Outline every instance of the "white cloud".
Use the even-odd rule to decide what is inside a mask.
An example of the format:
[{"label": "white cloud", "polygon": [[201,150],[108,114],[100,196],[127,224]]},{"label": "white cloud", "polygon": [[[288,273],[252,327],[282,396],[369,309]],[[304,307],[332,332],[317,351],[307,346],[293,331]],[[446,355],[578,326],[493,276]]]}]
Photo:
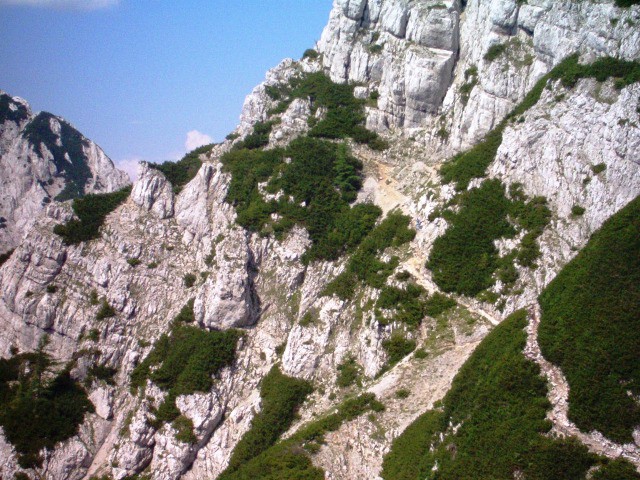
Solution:
[{"label": "white cloud", "polygon": [[188,152],[193,150],[201,146],[209,144],[213,142],[212,138],[210,136],[196,130],[191,130],[193,131],[188,132],[185,144],[185,147]]},{"label": "white cloud", "polygon": [[0,0],[0,5],[13,5],[59,9],[82,10],[95,10],[115,6],[119,4],[121,0]]},{"label": "white cloud", "polygon": [[130,158],[128,159],[123,159],[115,162],[116,167],[121,170],[122,170],[128,174],[133,183],[137,179],[138,171],[138,163],[143,160],[140,158]]}]

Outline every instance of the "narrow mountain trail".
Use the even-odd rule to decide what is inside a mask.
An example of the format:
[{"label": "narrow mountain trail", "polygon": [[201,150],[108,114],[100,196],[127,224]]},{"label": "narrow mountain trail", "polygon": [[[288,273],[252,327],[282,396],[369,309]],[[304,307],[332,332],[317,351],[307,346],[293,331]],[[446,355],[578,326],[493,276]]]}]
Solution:
[{"label": "narrow mountain trail", "polygon": [[546,360],[542,355],[537,337],[541,314],[539,305],[537,303],[529,307],[530,320],[527,329],[527,341],[525,349],[525,356],[539,365],[542,373],[547,378],[549,387],[548,398],[552,406],[546,415],[553,425],[552,432],[561,436],[572,436],[578,438],[591,452],[611,458],[621,457],[634,464],[636,468],[640,468],[640,447],[635,444],[628,444],[620,445],[608,439],[599,432],[595,431],[588,433],[581,431],[568,417],[569,400],[568,400],[570,387],[561,369]]}]

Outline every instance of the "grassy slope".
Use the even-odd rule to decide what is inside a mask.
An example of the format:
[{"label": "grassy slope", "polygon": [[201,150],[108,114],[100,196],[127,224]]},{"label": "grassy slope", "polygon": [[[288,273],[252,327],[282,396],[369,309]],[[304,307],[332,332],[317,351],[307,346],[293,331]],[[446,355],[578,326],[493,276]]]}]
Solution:
[{"label": "grassy slope", "polygon": [[627,394],[640,395],[640,196],[607,221],[572,262],[567,265],[539,297],[543,313],[539,333],[540,346],[545,357],[562,368],[570,385],[569,416],[583,430],[597,429],[613,440],[621,442],[631,441],[633,428],[640,425],[640,406]]}]

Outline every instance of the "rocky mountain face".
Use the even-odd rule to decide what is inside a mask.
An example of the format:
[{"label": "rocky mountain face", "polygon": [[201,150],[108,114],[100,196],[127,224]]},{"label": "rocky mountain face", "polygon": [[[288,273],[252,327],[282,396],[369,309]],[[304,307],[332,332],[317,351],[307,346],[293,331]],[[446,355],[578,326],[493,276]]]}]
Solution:
[{"label": "rocky mountain face", "polygon": [[64,120],[46,112],[33,114],[27,101],[0,91],[0,180],[1,184],[0,211],[1,224],[0,229],[0,252],[4,253],[16,247],[44,208],[54,200],[63,201],[91,193],[110,192],[124,187],[130,184],[128,176],[115,168],[112,162],[98,146],[86,138]]},{"label": "rocky mountain face", "polygon": [[[577,75],[572,83],[548,73],[573,53],[585,65],[604,57],[640,61],[640,7],[621,8],[610,2],[491,1],[337,0],[317,48],[299,61],[285,60],[247,97],[237,131],[201,157],[202,165],[194,177],[178,189],[155,167],[143,163],[129,198],[107,215],[96,239],[75,243],[53,231],[80,215],[65,199],[80,193],[109,192],[128,184],[98,147],[70,132],[68,124],[44,113],[33,117],[24,101],[2,95],[2,181],[14,186],[7,197],[3,243],[17,248],[0,269],[0,354],[7,359],[26,352],[45,352],[83,385],[94,408],[80,423],[76,434],[60,440],[29,465],[8,433],[0,437],[0,476],[49,479],[130,478],[176,479],[253,478],[226,470],[242,438],[273,411],[263,384],[275,365],[285,376],[308,382],[314,388],[280,436],[282,448],[307,436],[308,428],[358,394],[374,394],[384,408],[351,417],[342,413],[342,421],[324,429],[323,441],[289,448],[329,479],[382,478],[383,460],[394,440],[447,393],[457,372],[484,338],[511,313],[524,307],[532,312],[527,331],[526,355],[549,377],[553,432],[575,436],[595,454],[625,459],[640,468],[640,440],[636,430],[631,441],[611,440],[596,432],[581,432],[566,414],[568,385],[560,370],[544,359],[537,344],[538,296],[609,217],[640,195],[640,78],[631,76],[621,85],[617,75]],[[321,104],[322,90],[295,90],[304,79],[325,72],[334,82],[355,84],[354,95],[362,100],[365,125],[388,142],[388,148],[371,148],[364,142],[347,140],[351,154],[362,163],[362,183],[355,203],[373,202],[388,217],[403,212],[416,234],[411,241],[391,243],[377,253],[378,271],[389,270],[381,285],[355,279],[352,298],[331,291],[334,279],[352,270],[351,257],[365,258],[361,250],[311,261],[304,257],[316,240],[313,232],[299,222],[278,234],[278,222],[287,216],[285,209],[266,214],[269,229],[248,228],[251,211],[227,199],[241,186],[230,164],[237,152],[253,152],[243,179],[258,175],[249,166],[266,160],[257,152],[279,151],[332,116],[331,103]],[[464,194],[480,191],[488,180],[498,182],[510,197],[543,198],[549,215],[533,241],[538,251],[534,262],[515,261],[529,230],[524,227],[489,241],[501,259],[507,258],[511,279],[494,272],[493,281],[477,295],[445,289],[427,265],[439,239],[446,235],[465,206]],[[184,379],[173,383],[169,366],[174,347],[205,332],[214,336],[232,329],[240,331],[233,361],[217,365],[212,385],[187,389]],[[471,175],[461,187],[442,180],[442,163],[499,130],[500,137],[482,172]],[[383,292],[408,291],[407,278],[422,298],[446,291],[453,302],[441,309],[423,310],[418,323],[410,325],[381,300]],[[274,190],[269,175],[261,176],[251,192],[252,199],[286,198],[285,180]],[[184,346],[176,370],[189,370],[193,358]],[[85,167],[78,168],[67,148],[81,148]],[[296,160],[284,153],[281,178]],[[541,82],[535,101],[527,94]],[[163,414],[172,401],[176,412]]]}]

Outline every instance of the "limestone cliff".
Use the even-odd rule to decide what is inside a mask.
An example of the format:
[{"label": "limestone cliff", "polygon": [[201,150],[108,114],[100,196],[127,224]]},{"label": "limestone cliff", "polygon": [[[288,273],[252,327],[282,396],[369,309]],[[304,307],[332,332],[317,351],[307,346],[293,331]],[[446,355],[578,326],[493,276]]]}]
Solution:
[{"label": "limestone cliff", "polygon": [[[471,146],[499,124],[541,78],[570,54],[578,53],[584,63],[605,56],[640,61],[640,7],[622,9],[609,2],[493,1],[336,0],[327,26],[317,46],[318,56],[281,62],[247,98],[235,136],[200,156],[203,164],[196,176],[178,192],[161,172],[142,163],[129,199],[108,215],[97,239],[68,245],[52,229],[74,217],[69,204],[55,200],[66,184],[63,170],[55,170],[54,153],[45,143],[33,144],[24,133],[35,120],[24,102],[3,95],[8,115],[2,127],[0,148],[40,168],[18,173],[1,157],[2,179],[22,179],[25,186],[11,198],[38,198],[29,211],[13,210],[15,252],[0,268],[0,354],[35,351],[45,333],[49,339],[46,351],[60,363],[73,362],[72,377],[84,381],[96,413],[87,414],[78,434],[44,455],[42,467],[27,473],[49,479],[116,478],[139,474],[162,480],[216,478],[227,466],[233,450],[261,408],[260,382],[275,364],[287,375],[310,381],[315,386],[287,437],[352,394],[372,391],[385,406],[385,411],[351,420],[325,436],[326,443],[311,458],[332,479],[379,478],[383,457],[395,437],[446,393],[455,374],[484,336],[512,310],[535,304],[537,296],[605,220],[640,193],[640,82],[617,88],[612,80],[580,79],[572,89],[550,78],[534,105],[503,127],[501,143],[485,174],[507,185],[519,184],[528,197],[545,196],[551,217],[538,240],[541,255],[534,267],[517,265],[518,279],[508,292],[498,280],[481,299],[455,295],[456,307],[436,317],[426,315],[415,330],[400,322],[382,322],[375,306],[380,289],[362,285],[353,301],[322,294],[327,284],[347,268],[348,258],[307,262],[303,257],[313,240],[299,224],[281,236],[241,228],[235,207],[226,201],[232,176],[222,162],[223,156],[252,134],[255,125],[271,121],[266,149],[280,147],[306,132],[327,114],[309,94],[282,104],[277,92],[309,73],[326,72],[334,81],[356,83],[355,95],[366,100],[366,124],[390,143],[383,152],[349,140],[350,151],[363,163],[363,185],[356,202],[373,202],[386,213],[397,209],[410,216],[416,239],[382,253],[382,259],[399,258],[389,285],[400,286],[403,272],[430,293],[440,290],[425,266],[435,240],[447,230],[448,220],[437,214],[457,195],[453,184],[442,184],[438,170],[445,159]],[[149,379],[138,394],[130,389],[131,375],[186,305],[192,305],[193,325],[208,331],[241,329],[235,362],[219,370],[210,391],[177,396],[175,406],[193,425],[191,441],[182,441],[175,425],[153,421],[167,393]],[[85,193],[115,190],[128,182],[96,146],[81,140],[91,174],[79,188]],[[385,342],[400,332],[421,347],[389,368]],[[19,470],[15,449],[0,435],[0,477],[10,477]],[[335,385],[341,364],[356,363],[360,382],[345,388]],[[67,124],[52,116],[47,119],[54,145],[65,142],[58,132]],[[111,368],[116,373],[110,383],[87,374],[94,365]],[[520,236],[495,241],[502,255],[516,249]],[[624,447],[626,457],[640,465],[637,441]],[[261,196],[279,196],[261,184]],[[103,300],[114,312],[99,315]],[[476,177],[467,188],[476,188],[482,180]],[[41,207],[44,193],[52,201]]]}]

